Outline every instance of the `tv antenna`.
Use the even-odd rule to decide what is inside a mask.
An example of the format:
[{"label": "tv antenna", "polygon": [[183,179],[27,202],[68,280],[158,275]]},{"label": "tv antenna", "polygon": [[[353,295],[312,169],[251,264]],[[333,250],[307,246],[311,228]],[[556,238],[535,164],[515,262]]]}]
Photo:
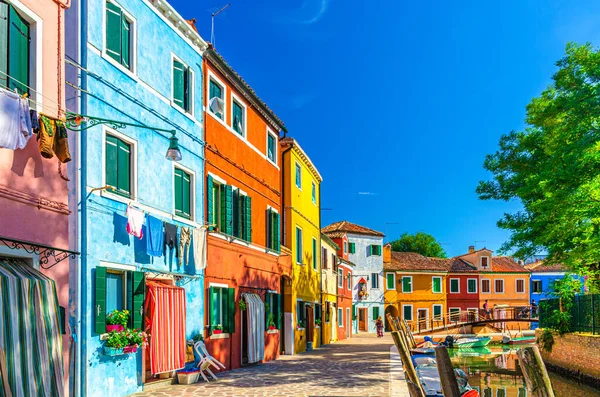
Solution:
[{"label": "tv antenna", "polygon": [[211,15],[212,19],[211,24],[211,42],[214,48],[215,45],[215,41],[214,26],[215,17],[225,10],[230,6],[230,2],[223,7],[217,11],[212,13]]}]

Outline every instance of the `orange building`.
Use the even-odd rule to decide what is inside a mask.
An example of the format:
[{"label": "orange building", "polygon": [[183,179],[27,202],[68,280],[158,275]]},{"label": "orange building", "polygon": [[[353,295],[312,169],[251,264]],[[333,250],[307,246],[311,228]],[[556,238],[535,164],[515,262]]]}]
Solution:
[{"label": "orange building", "polygon": [[280,236],[282,183],[278,152],[280,131],[284,130],[283,123],[214,49],[210,48],[204,53],[204,119],[205,133],[206,181],[205,185],[208,259],[205,271],[205,289],[207,306],[205,322],[205,340],[210,353],[232,370],[246,364],[276,359],[280,351],[281,309],[284,305],[282,291],[283,277],[290,277],[291,265],[289,254],[281,254]]}]

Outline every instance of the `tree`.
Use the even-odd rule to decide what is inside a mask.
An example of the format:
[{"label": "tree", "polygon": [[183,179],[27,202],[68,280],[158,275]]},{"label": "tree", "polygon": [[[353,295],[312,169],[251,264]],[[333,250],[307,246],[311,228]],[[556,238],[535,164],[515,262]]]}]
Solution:
[{"label": "tree", "polygon": [[392,251],[401,252],[415,252],[428,257],[446,258],[446,254],[440,243],[431,235],[423,232],[418,232],[414,234],[403,233],[398,240],[391,242],[392,247]]},{"label": "tree", "polygon": [[476,190],[481,200],[519,200],[523,208],[515,213],[506,213],[498,222],[498,226],[511,232],[510,238],[501,247],[502,253],[514,250],[513,254],[522,259],[546,251],[548,263],[563,263],[577,273],[597,276],[600,262],[600,52],[589,44],[581,45],[568,43],[564,57],[557,62],[558,70],[553,76],[551,85],[538,97],[533,99],[526,108],[526,127],[520,132],[513,131],[501,137],[498,151],[486,157],[483,167],[493,174],[493,180],[480,182]]}]

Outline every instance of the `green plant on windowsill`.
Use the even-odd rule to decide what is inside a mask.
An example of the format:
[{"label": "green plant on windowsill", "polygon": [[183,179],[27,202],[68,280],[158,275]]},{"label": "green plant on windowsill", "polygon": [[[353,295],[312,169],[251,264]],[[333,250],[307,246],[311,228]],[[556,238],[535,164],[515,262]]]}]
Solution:
[{"label": "green plant on windowsill", "polygon": [[105,347],[112,349],[121,349],[129,345],[129,341],[128,337],[125,332],[111,331],[105,341]]},{"label": "green plant on windowsill", "polygon": [[321,326],[321,319],[315,319],[315,325],[317,326]]},{"label": "green plant on windowsill", "polygon": [[247,305],[245,301],[246,300],[240,299],[237,304],[239,309],[242,311],[248,310],[247,309]]},{"label": "green plant on windowsill", "polygon": [[302,329],[305,328],[305,320],[299,320],[297,323],[297,327],[298,329]]},{"label": "green plant on windowsill", "polygon": [[106,317],[106,324],[109,325],[120,325],[124,327],[126,327],[128,323],[130,312],[127,310],[113,310],[113,311],[109,313]]}]

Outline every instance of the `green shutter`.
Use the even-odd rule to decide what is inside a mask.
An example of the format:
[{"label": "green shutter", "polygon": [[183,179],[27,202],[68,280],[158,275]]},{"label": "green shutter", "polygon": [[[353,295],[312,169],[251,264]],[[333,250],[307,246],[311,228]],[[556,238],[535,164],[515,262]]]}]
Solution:
[{"label": "green shutter", "polygon": [[228,185],[220,185],[221,199],[221,231],[226,234],[232,235],[233,230],[232,223],[233,219],[232,208],[232,187]]},{"label": "green shutter", "polygon": [[391,290],[395,289],[394,280],[394,274],[387,274],[386,279],[387,277],[387,289],[390,290]]},{"label": "green shutter", "polygon": [[184,73],[184,100],[183,107],[188,113],[191,109],[191,77],[192,79],[191,69],[188,67],[186,67]]},{"label": "green shutter", "polygon": [[131,147],[126,143],[118,139],[117,140],[118,147],[117,156],[117,193],[130,197],[131,195],[131,186],[130,182],[131,168]]},{"label": "green shutter", "polygon": [[191,219],[191,176],[183,171],[182,173],[182,216],[188,219]]},{"label": "green shutter", "polygon": [[110,135],[106,135],[105,150],[105,163],[106,185],[111,186],[117,188],[117,168],[118,139]]},{"label": "green shutter", "polygon": [[214,227],[210,225],[216,223],[214,218],[213,220],[213,179],[211,175],[207,175],[207,182],[205,192],[207,199],[207,218],[206,222],[209,226],[208,225],[208,230],[210,231],[214,230]]},{"label": "green shutter", "polygon": [[434,278],[433,279],[433,292],[436,293],[441,293],[441,279],[436,277]]},{"label": "green shutter", "polygon": [[106,288],[107,290],[106,281],[106,267],[95,267],[95,303],[94,307],[95,329],[96,334],[104,334],[106,331]]},{"label": "green shutter", "polygon": [[278,213],[273,213],[274,221],[274,227],[273,225],[274,231],[274,249],[278,252],[280,252],[280,214]]},{"label": "green shutter", "polygon": [[402,280],[402,291],[405,292],[412,292],[411,289],[411,282],[410,284],[411,279],[408,277],[403,277]]},{"label": "green shutter", "polygon": [[245,196],[245,203],[244,226],[244,239],[249,242],[252,242],[252,220],[251,201],[251,197],[247,196]]},{"label": "green shutter", "polygon": [[30,31],[28,23],[21,17],[14,7],[9,6],[8,52],[9,56],[8,65],[8,73],[10,77],[8,87],[12,91],[15,87],[20,94],[28,93],[29,89],[25,86],[29,85],[29,35]]},{"label": "green shutter", "polygon": [[382,251],[382,247],[381,245],[377,245],[376,247],[377,251],[377,255],[381,256]]},{"label": "green shutter", "polygon": [[234,333],[235,331],[235,288],[228,288],[227,291],[227,333]]},{"label": "green shutter", "polygon": [[355,243],[349,243],[349,253],[350,253],[354,254],[355,252]]},{"label": "green shutter", "polygon": [[209,287],[209,318],[208,325],[211,327],[218,324],[217,319],[217,313],[218,297],[217,288],[215,287]]},{"label": "green shutter", "polygon": [[267,208],[266,213],[266,247],[269,249],[274,249],[274,234],[272,216],[272,212],[271,208]]},{"label": "green shutter", "polygon": [[131,65],[130,58],[130,34],[131,24],[126,19],[122,12],[121,14],[121,52],[122,50],[121,57],[121,64],[125,66],[126,68],[130,69]]},{"label": "green shutter", "polygon": [[180,62],[176,60],[173,60],[173,99],[174,103],[184,109],[184,65]]},{"label": "green shutter", "polygon": [[379,316],[379,307],[375,306],[374,308],[373,306],[373,320],[377,320]]},{"label": "green shutter", "polygon": [[8,4],[0,2],[0,86],[5,87],[10,87],[7,83],[8,65],[8,45],[9,41],[8,34],[8,23],[9,13]]},{"label": "green shutter", "polygon": [[270,292],[266,292],[265,297],[265,304],[269,305],[269,310],[266,310],[266,307],[265,310],[265,330],[267,330],[269,325],[269,314],[274,312],[273,309],[274,309],[269,303],[269,298],[272,293]]},{"label": "green shutter", "polygon": [[121,64],[122,56],[122,41],[121,34],[122,36],[121,21],[122,15],[120,8],[112,3],[106,1],[106,51],[109,56]]},{"label": "green shutter", "polygon": [[131,311],[130,322],[133,329],[143,329],[143,308],[145,296],[145,277],[144,272],[135,271],[131,273],[131,303],[132,301]]},{"label": "green shutter", "polygon": [[403,309],[403,319],[410,321],[412,320],[412,307],[410,306],[404,306]]},{"label": "green shutter", "polygon": [[276,310],[274,310],[275,316],[275,322],[277,329],[281,329],[282,312],[281,307],[281,294],[275,294],[273,301],[276,306]]},{"label": "green shutter", "polygon": [[313,269],[316,270],[317,268],[317,243],[316,239],[313,238],[312,241],[312,261]]},{"label": "green shutter", "polygon": [[174,188],[175,210],[175,214],[179,216],[183,216],[183,187],[182,189],[183,183],[183,171],[175,167],[174,176]]},{"label": "green shutter", "polygon": [[302,235],[302,231],[298,228],[296,228],[296,261],[297,263],[302,264],[303,254],[303,249],[302,244],[303,246]]},{"label": "green shutter", "polygon": [[233,129],[241,135],[243,135],[244,124],[242,108],[241,107],[238,103],[234,102],[233,101],[232,121],[232,125]]},{"label": "green shutter", "polygon": [[239,189],[232,190],[232,234],[237,237],[241,237],[241,230],[240,226],[241,224],[241,216],[239,195]]}]

